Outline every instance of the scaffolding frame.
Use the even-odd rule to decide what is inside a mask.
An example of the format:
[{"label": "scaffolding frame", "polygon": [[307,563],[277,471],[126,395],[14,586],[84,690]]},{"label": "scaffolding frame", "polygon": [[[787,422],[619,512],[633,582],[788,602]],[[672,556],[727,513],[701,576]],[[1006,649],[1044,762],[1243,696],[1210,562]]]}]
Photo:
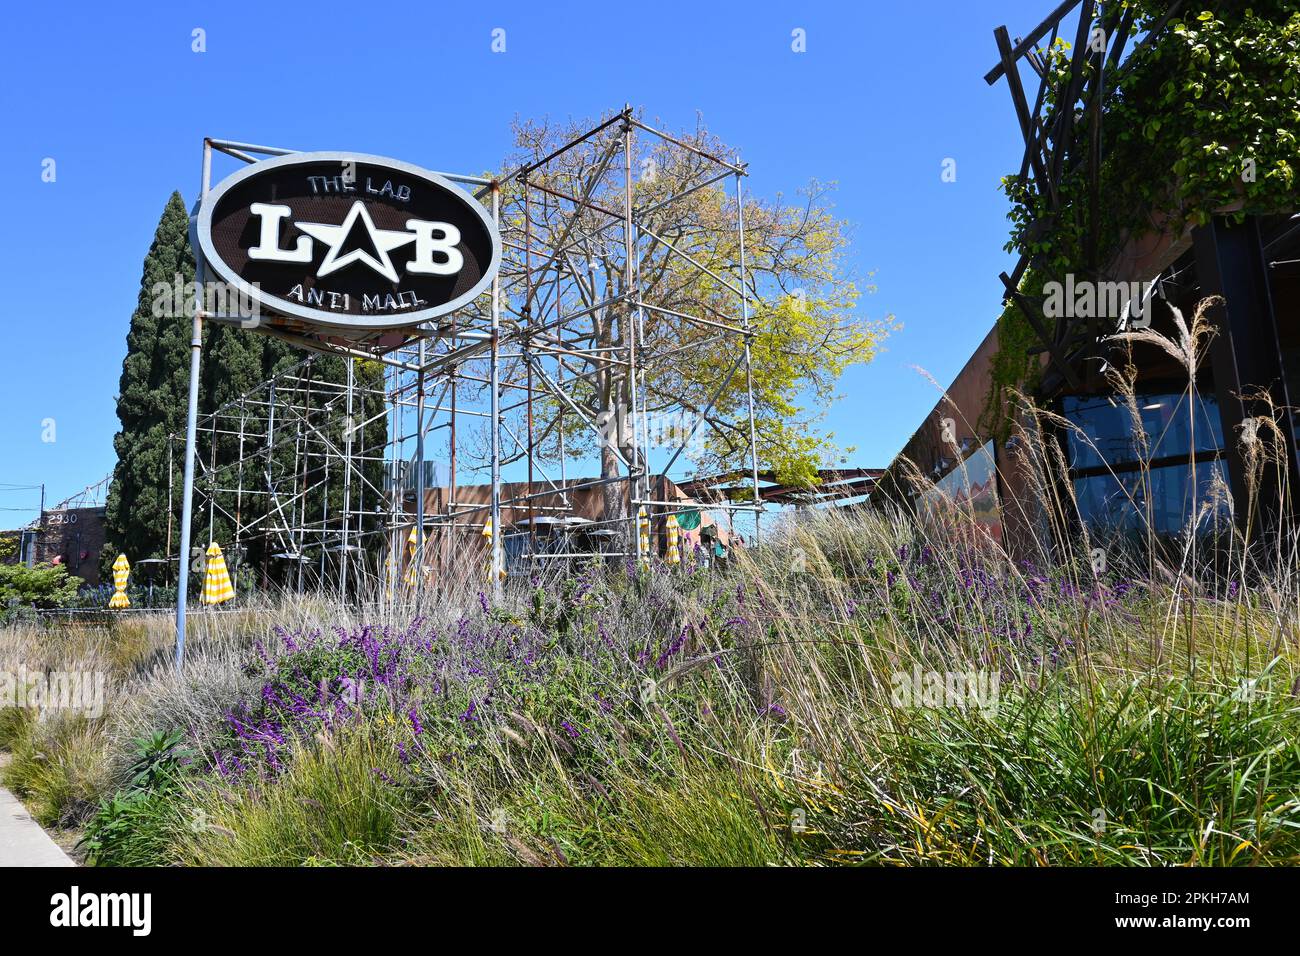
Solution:
[{"label": "scaffolding frame", "polygon": [[[729,380],[743,374],[745,421],[737,425],[753,493],[707,503],[733,519],[737,513],[752,513],[756,540],[761,512],[751,348],[751,304],[761,300],[746,263],[743,181],[748,168],[654,128],[627,106],[559,147],[496,178],[441,172],[442,176],[470,189],[500,227],[504,214],[524,223],[503,240],[502,263],[488,290],[458,311],[405,330],[396,345],[390,329],[344,342],[261,321],[256,329],[312,352],[343,356],[348,379],[342,384],[314,376],[311,357],[200,418],[196,412],[202,321],[248,324],[246,318],[205,312],[205,295],[197,296],[192,344],[191,413],[187,422],[180,555],[188,555],[197,491],[211,532],[218,509],[235,530],[235,553],[254,535],[270,536],[297,562],[299,588],[305,583],[305,551],[318,547],[317,584],[342,596],[359,580],[394,582],[407,533],[416,532],[409,559],[422,570],[432,533],[443,547],[454,547],[459,536],[491,530],[487,575],[493,600],[500,600],[504,565],[502,508],[528,513],[528,536],[536,535],[536,514],[571,510],[574,491],[602,488],[626,506],[591,523],[611,527],[625,544],[606,556],[650,557],[649,541],[638,531],[638,513],[666,516],[680,503],[656,498],[652,485],[652,444],[668,459],[657,473],[666,476],[703,427],[717,428],[710,417]],[[707,330],[707,339],[690,347],[715,349],[723,376],[706,403],[690,408],[695,420],[666,443],[652,433],[650,415],[664,411],[664,396],[651,394],[655,371],[681,351],[647,339],[647,314],[664,326]],[[707,266],[647,222],[650,216],[691,194],[714,187],[725,212],[733,202],[736,257],[724,271]],[[734,318],[693,314],[657,298],[640,271],[655,247],[687,274],[709,280],[732,301]],[[637,207],[633,172],[639,140],[657,149],[685,151],[693,160],[692,180],[649,206]],[[356,360],[382,362],[387,439],[382,450],[364,445],[365,424],[353,420],[357,405],[378,399],[375,389],[355,383]],[[207,138],[203,142],[202,197],[211,189],[213,152],[250,163],[296,150]],[[587,435],[617,463],[614,474],[570,479],[567,439]],[[447,495],[439,511],[425,513],[430,437],[446,430]],[[621,275],[607,277],[602,296],[590,261],[578,262],[575,254],[595,243],[621,252]],[[307,515],[306,502],[332,475],[343,475],[343,508]],[[591,175],[572,192],[558,187],[558,163],[581,150]],[[487,472],[488,503],[457,500],[458,479],[463,471]],[[486,420],[486,444],[474,467],[466,468],[466,422]],[[595,381],[622,400],[597,419],[582,405]],[[177,664],[182,663],[187,575],[179,576]],[[217,436],[238,440],[237,461],[215,461]],[[262,516],[244,522],[242,503],[259,496],[274,506]],[[502,466],[517,465],[526,473],[503,498]],[[357,474],[380,457],[384,463],[383,487]],[[612,209],[596,200],[601,186],[623,201]],[[407,509],[407,461],[413,468],[414,509]],[[196,287],[206,289],[203,261],[196,268]],[[552,415],[539,436],[538,407]],[[425,588],[425,573],[415,574],[414,592]],[[324,555],[332,547],[340,556],[331,564]],[[313,406],[311,393],[330,398]],[[198,442],[207,436],[206,461]]]}]

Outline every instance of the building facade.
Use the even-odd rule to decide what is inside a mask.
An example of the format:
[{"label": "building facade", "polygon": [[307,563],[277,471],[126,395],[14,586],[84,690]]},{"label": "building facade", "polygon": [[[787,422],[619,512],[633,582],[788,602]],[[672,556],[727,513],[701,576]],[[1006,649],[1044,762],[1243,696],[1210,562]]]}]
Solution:
[{"label": "building facade", "polygon": [[[1096,538],[1178,537],[1195,514],[1200,532],[1232,513],[1239,528],[1266,534],[1294,519],[1300,459],[1294,398],[1300,395],[1300,215],[1246,216],[1241,223],[1220,215],[1179,239],[1135,244],[1115,258],[1126,266],[1111,275],[1143,293],[1146,303],[1124,302],[1111,330],[1075,362],[1073,383],[1040,353],[1033,401],[1070,424],[1045,429],[1061,450],[1075,517]],[[1043,461],[1025,452],[1025,421],[1016,422],[1015,403],[1003,404],[1006,416],[990,415],[990,404],[1006,402],[994,386],[994,360],[1000,345],[996,326],[985,338],[890,467],[882,496],[916,505],[939,493],[955,499],[981,497],[993,537],[1022,550],[1042,520],[1042,477],[1027,473]],[[1187,340],[1176,315],[1190,327],[1199,304],[1222,300],[1204,311],[1209,329],[1195,355],[1183,356],[1178,346]],[[1009,418],[1013,426],[997,435],[985,423]],[[1276,431],[1256,427],[1264,418],[1276,423]],[[990,482],[998,504],[989,512]]]}]

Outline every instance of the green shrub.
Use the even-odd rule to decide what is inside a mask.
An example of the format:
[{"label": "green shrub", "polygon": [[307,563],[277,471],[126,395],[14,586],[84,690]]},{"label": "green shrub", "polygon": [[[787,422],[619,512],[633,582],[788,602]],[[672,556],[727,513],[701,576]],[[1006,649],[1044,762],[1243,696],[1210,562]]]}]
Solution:
[{"label": "green shrub", "polygon": [[[816,514],[710,574],[656,568],[508,587],[502,607],[414,619],[408,610],[285,608],[282,643],[254,656],[227,639],[193,655],[180,675],[165,661],[135,673],[101,724],[0,711],[0,736],[14,747],[13,777],[45,819],[91,817],[84,845],[97,865],[547,865],[1264,865],[1300,862],[1300,702],[1295,695],[1294,612],[1259,589],[1139,580],[1097,581],[1086,564],[1061,562],[1037,571],[928,540],[902,519]],[[894,681],[914,672],[998,675],[997,695],[977,705],[895,700]],[[100,645],[70,633],[53,652],[59,663]],[[108,750],[112,775],[89,774],[89,754]],[[366,686],[359,698],[344,698],[342,675]]]},{"label": "green shrub", "polygon": [[75,601],[80,586],[84,583],[81,578],[69,574],[65,566],[38,564],[31,567],[19,564],[0,564],[0,608],[14,602],[21,606],[33,606],[43,608],[53,608],[65,606]]},{"label": "green shrub", "polygon": [[88,823],[80,844],[86,851],[88,864],[102,866],[128,866],[159,865],[167,862],[173,831],[180,823],[183,812],[181,782],[193,755],[183,744],[184,735],[177,731],[156,733],[135,742],[136,759],[129,767],[129,785],[101,803]]},{"label": "green shrub", "polygon": [[177,791],[157,792],[146,790],[120,791],[102,803],[87,825],[86,832],[79,844],[86,850],[86,863],[97,866],[163,866],[169,862],[174,830],[182,823],[184,805]]},{"label": "green shrub", "polygon": [[810,813],[810,823],[828,839],[810,842],[816,854],[849,854],[867,861],[918,864],[1186,865],[1295,864],[1300,854],[1300,701],[1264,680],[1242,692],[1231,686],[1197,686],[1187,679],[1158,678],[1100,684],[1090,690],[1059,681],[1037,693],[1006,695],[992,715],[952,708],[897,714],[897,733],[885,735],[872,767],[854,766],[833,808]]}]

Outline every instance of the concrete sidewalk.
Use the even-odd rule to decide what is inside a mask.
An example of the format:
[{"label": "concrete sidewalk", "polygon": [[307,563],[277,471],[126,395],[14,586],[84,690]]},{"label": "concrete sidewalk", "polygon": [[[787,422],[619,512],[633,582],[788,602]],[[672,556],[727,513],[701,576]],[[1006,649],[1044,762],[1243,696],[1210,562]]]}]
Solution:
[{"label": "concrete sidewalk", "polygon": [[20,801],[4,788],[0,788],[0,867],[71,867],[76,865],[30,816]]}]

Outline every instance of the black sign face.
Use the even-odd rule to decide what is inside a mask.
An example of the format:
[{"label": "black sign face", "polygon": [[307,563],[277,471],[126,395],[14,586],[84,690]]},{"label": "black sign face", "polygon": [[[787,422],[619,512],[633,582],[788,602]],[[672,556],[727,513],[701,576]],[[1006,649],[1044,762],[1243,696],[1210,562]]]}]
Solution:
[{"label": "black sign face", "polygon": [[197,221],[197,242],[210,270],[267,311],[332,328],[392,328],[417,324],[462,307],[488,286],[500,262],[500,245],[496,229],[483,205],[439,175],[395,160],[340,152],[297,153],[253,164],[222,181],[204,200]]}]

